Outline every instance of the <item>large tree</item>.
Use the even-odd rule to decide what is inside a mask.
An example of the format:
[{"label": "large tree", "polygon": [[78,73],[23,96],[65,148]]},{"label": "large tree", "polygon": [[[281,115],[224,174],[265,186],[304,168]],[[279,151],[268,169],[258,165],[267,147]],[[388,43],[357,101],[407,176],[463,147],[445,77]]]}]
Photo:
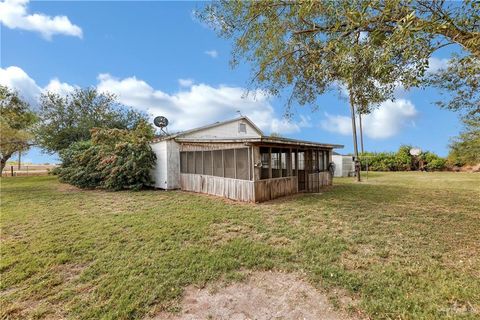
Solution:
[{"label": "large tree", "polygon": [[31,134],[31,130],[36,120],[36,115],[30,108],[28,103],[21,99],[17,92],[4,86],[0,86],[0,168],[0,172],[2,172],[7,162],[15,152],[19,152],[27,150],[32,143],[33,134]]},{"label": "large tree", "polygon": [[480,164],[480,115],[473,117],[464,118],[464,130],[460,134],[460,135],[453,140],[450,146],[450,152],[448,158],[449,163],[456,166],[471,165],[476,165]]},{"label": "large tree", "polygon": [[380,45],[385,36],[379,31],[369,33],[366,29],[352,28],[347,24],[365,19],[373,14],[370,1],[345,1],[332,2],[323,1],[301,2],[267,1],[260,2],[222,1],[213,3],[200,13],[201,18],[210,23],[222,36],[233,39],[235,43],[232,61],[234,65],[244,58],[253,65],[252,84],[277,96],[283,88],[290,88],[292,92],[287,107],[287,115],[290,111],[290,102],[295,101],[301,104],[313,104],[318,96],[340,85],[348,90],[352,120],[352,127],[355,155],[358,160],[355,118],[355,106],[368,109],[393,96],[395,87],[400,83],[407,87],[417,84],[417,80],[426,69],[430,43],[428,39],[409,37],[402,42],[395,45]]},{"label": "large tree", "polygon": [[53,153],[60,151],[68,147],[73,143],[91,139],[91,129],[96,128],[104,128],[131,129],[135,127],[140,121],[147,120],[147,115],[143,113],[136,111],[119,103],[113,94],[99,92],[93,88],[87,88],[83,89],[77,89],[73,92],[65,96],[49,92],[41,95],[39,113],[39,125],[35,131],[36,141],[46,150]]},{"label": "large tree", "polygon": [[234,40],[233,66],[244,58],[253,65],[253,84],[264,88],[273,94],[278,94],[285,87],[293,88],[290,101],[296,100],[301,104],[311,103],[334,84],[340,82],[349,90],[355,150],[357,155],[355,132],[355,106],[363,113],[368,112],[382,100],[391,96],[396,85],[401,84],[407,88],[423,83],[425,71],[428,67],[428,59],[434,51],[451,44],[459,44],[467,55],[477,60],[480,55],[479,2],[467,1],[460,3],[425,0],[377,0],[299,1],[268,1],[248,2],[224,0],[213,3],[200,13],[200,17],[218,31],[220,35]]}]

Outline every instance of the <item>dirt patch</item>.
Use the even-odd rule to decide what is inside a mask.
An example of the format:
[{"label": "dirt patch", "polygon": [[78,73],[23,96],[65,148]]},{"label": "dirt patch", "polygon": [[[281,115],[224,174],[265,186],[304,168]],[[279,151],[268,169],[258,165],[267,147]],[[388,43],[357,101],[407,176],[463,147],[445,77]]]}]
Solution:
[{"label": "dirt patch", "polygon": [[163,312],[150,319],[182,320],[210,319],[215,320],[225,319],[240,320],[255,319],[259,320],[274,319],[307,319],[339,320],[353,319],[355,318],[341,311],[334,309],[327,296],[316,289],[305,281],[294,275],[277,272],[255,272],[243,282],[235,283],[224,286],[212,285],[200,289],[192,286],[186,289],[181,305],[181,312],[177,314]]}]

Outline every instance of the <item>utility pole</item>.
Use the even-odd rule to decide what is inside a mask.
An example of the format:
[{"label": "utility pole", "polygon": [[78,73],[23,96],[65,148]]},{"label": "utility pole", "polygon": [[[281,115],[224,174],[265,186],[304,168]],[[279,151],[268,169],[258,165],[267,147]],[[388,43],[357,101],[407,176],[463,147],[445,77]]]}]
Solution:
[{"label": "utility pole", "polygon": [[364,147],[363,136],[362,119],[362,115],[360,111],[359,113],[359,122],[360,136],[360,140],[361,152],[363,155],[364,151]]},{"label": "utility pole", "polygon": [[18,171],[22,170],[21,169],[21,150],[19,150],[18,153]]},{"label": "utility pole", "polygon": [[360,169],[358,155],[357,135],[356,128],[356,123],[355,119],[356,119],[354,102],[352,93],[351,88],[349,88],[350,102],[351,115],[352,123],[352,131],[353,137],[354,151],[355,165],[355,169],[357,180],[359,183],[361,180],[360,173]]}]

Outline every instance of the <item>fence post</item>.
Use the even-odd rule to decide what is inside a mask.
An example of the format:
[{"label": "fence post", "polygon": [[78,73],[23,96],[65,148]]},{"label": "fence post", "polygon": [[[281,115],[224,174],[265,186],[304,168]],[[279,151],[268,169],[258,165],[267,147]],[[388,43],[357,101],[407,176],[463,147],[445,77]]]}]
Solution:
[{"label": "fence post", "polygon": [[14,174],[14,167],[15,166],[11,165],[11,175],[13,178]]}]

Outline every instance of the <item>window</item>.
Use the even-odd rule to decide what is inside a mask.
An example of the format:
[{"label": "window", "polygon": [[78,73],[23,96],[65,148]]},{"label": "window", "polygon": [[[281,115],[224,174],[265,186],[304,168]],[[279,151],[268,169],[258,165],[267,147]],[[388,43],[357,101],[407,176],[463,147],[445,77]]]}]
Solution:
[{"label": "window", "polygon": [[250,165],[248,148],[239,148],[241,149],[236,149],[236,178],[239,179],[245,180],[249,180],[249,163]]},{"label": "window", "polygon": [[230,178],[235,178],[235,169],[234,154],[234,150],[232,149],[227,149],[229,150],[224,150],[224,157],[225,173],[225,177]]},{"label": "window", "polygon": [[203,174],[208,175],[212,175],[212,152],[210,151],[204,151],[203,154],[204,158],[203,159]]},{"label": "window", "polygon": [[239,123],[239,129],[238,127],[239,133],[246,133],[247,131],[247,127],[245,123]]},{"label": "window", "polygon": [[214,150],[216,151],[212,151],[213,161],[214,170],[213,175],[216,176],[223,177],[223,154],[222,156],[223,151],[221,150]]}]

